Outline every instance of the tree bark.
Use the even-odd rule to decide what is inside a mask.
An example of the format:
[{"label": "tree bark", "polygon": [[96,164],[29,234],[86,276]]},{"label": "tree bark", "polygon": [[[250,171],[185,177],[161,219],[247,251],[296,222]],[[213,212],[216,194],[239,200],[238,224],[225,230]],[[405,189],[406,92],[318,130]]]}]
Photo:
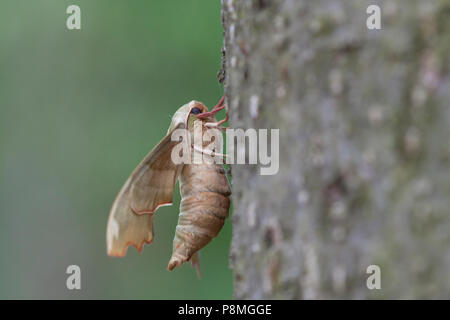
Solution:
[{"label": "tree bark", "polygon": [[[449,69],[450,1],[272,0],[223,0],[225,94],[232,128],[280,128],[280,170],[275,176],[261,176],[258,165],[232,165],[233,211],[233,233],[231,261],[235,279],[235,299],[392,298],[450,298],[450,148]],[[382,30],[368,30],[366,9],[371,3],[381,6]],[[381,270],[381,289],[369,290],[366,284],[368,265],[378,265]]]}]

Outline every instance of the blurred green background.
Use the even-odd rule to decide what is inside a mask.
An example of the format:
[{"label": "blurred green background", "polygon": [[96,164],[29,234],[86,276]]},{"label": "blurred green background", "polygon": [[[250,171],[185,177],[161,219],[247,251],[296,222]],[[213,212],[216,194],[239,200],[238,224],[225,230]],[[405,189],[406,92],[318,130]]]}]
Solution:
[{"label": "blurred green background", "polygon": [[[220,98],[223,91],[216,78],[221,62],[222,31],[219,0],[134,0],[130,1],[116,0],[2,0],[0,4],[0,271],[0,298],[106,299],[110,298],[141,299],[223,299],[232,297],[232,277],[228,260],[231,233],[229,220],[217,238],[201,251],[202,279],[198,280],[195,271],[187,264],[173,272],[166,271],[178,216],[179,196],[177,188],[174,207],[160,207],[155,218],[155,240],[140,253],[130,247],[126,258],[111,258],[106,255],[105,232],[108,213],[115,196],[133,169],[148,152],[166,133],[172,115],[182,104],[197,99],[212,107]],[[81,267],[81,290],[69,291],[66,287],[66,267],[72,263]],[[73,3],[81,7],[82,30],[66,29],[66,8]]]}]

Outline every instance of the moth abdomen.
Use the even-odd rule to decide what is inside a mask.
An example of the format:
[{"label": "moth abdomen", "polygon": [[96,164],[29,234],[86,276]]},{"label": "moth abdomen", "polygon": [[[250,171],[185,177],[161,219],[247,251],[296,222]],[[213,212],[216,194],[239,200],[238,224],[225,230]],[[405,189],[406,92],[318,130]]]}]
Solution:
[{"label": "moth abdomen", "polygon": [[215,216],[218,218],[224,219],[228,217],[229,212],[228,211],[230,201],[228,197],[218,193],[212,192],[198,192],[197,194],[188,196],[182,199],[180,205],[180,213],[184,213],[189,214],[189,213],[208,214]]},{"label": "moth abdomen", "polygon": [[216,164],[210,165],[185,165],[180,176],[180,187],[182,199],[180,206],[180,213],[178,223],[175,234],[172,257],[169,263],[168,269],[171,270],[176,266],[188,261],[195,253],[206,245],[220,232],[229,213],[229,209],[230,203],[229,196],[231,192],[225,172],[221,166]]},{"label": "moth abdomen", "polygon": [[[228,216],[228,212],[225,207],[213,206],[200,202],[201,203],[196,202],[186,205],[186,201],[182,201],[178,223],[178,226],[187,226],[192,227],[200,232],[210,235],[210,237],[215,237],[220,230],[224,223],[224,221]],[[224,199],[218,199],[213,203],[217,204],[222,203],[227,205],[226,200],[230,200],[226,198]],[[207,196],[210,200],[211,195]],[[222,197],[219,194],[218,197]]]}]

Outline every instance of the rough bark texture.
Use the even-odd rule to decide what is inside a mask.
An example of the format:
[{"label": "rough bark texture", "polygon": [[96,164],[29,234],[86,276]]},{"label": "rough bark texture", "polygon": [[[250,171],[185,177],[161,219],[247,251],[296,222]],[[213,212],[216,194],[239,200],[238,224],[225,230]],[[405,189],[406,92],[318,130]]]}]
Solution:
[{"label": "rough bark texture", "polygon": [[[225,32],[225,90],[231,118],[230,123],[233,128],[280,128],[280,170],[276,176],[260,176],[258,166],[233,165],[233,233],[231,264],[235,274],[235,298],[438,298],[450,298],[450,145],[449,72],[450,44],[450,1],[272,0],[223,0],[223,21]],[[371,4],[379,4],[382,10],[382,30],[368,30],[366,8]],[[373,263],[381,267],[381,290],[368,290],[366,268]]]}]

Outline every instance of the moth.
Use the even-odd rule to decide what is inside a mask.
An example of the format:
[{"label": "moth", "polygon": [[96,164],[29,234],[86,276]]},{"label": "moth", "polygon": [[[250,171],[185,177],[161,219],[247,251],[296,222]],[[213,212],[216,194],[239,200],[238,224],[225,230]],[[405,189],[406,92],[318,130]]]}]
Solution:
[{"label": "moth", "polygon": [[[168,270],[172,270],[189,260],[199,273],[199,262],[198,251],[206,245],[219,233],[229,213],[231,191],[224,167],[219,163],[205,161],[199,164],[191,163],[176,164],[171,157],[172,151],[179,141],[172,141],[171,134],[177,129],[183,129],[193,133],[195,121],[200,121],[202,132],[206,132],[210,128],[224,129],[221,125],[228,120],[228,112],[224,120],[216,121],[214,114],[220,110],[224,109],[224,96],[220,101],[210,112],[203,103],[196,101],[192,101],[178,109],[172,118],[170,126],[166,135],[150,152],[132,173],[121,189],[112,206],[107,223],[107,255],[121,257],[125,256],[128,246],[132,245],[141,253],[144,243],[150,244],[154,238],[153,225],[154,214],[159,207],[172,204],[175,185],[178,178],[181,196],[180,212],[173,242],[173,249],[171,258],[168,264]],[[189,148],[191,152],[199,152],[208,155],[202,148],[191,144]]]}]

